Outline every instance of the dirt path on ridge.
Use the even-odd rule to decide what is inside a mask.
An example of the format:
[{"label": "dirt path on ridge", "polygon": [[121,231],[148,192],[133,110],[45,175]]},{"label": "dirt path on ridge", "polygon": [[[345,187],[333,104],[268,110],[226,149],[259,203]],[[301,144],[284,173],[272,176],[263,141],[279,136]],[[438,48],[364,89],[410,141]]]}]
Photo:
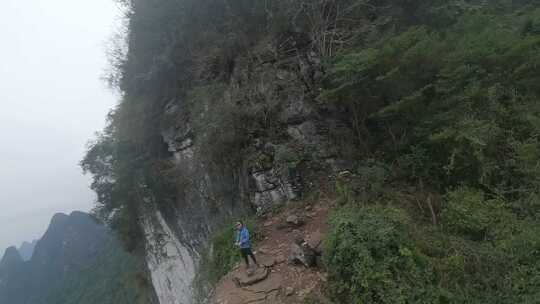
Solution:
[{"label": "dirt path on ridge", "polygon": [[[248,276],[243,263],[237,265],[234,270],[223,278],[218,284],[211,304],[287,304],[304,303],[307,297],[317,298],[324,304],[323,289],[326,279],[326,275],[319,266],[309,267],[290,261],[292,244],[299,238],[304,239],[310,247],[315,248],[320,252],[322,236],[327,232],[327,220],[330,206],[330,202],[320,202],[319,204],[295,209],[287,209],[278,214],[270,216],[261,222],[260,228],[264,239],[253,249],[261,267],[253,275]],[[290,220],[296,218],[305,224],[292,224]]]}]

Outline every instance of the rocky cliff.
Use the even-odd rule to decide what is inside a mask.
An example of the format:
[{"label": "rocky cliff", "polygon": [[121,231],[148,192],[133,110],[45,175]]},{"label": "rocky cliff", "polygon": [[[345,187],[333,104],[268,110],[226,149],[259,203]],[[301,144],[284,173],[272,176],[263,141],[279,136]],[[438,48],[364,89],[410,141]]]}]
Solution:
[{"label": "rocky cliff", "polygon": [[[120,233],[127,249],[145,258],[160,304],[193,303],[191,284],[199,269],[199,263],[211,234],[228,229],[234,220],[247,214],[264,215],[267,211],[335,189],[342,198],[346,222],[334,221],[334,235],[347,232],[359,242],[347,244],[358,258],[347,250],[335,250],[329,291],[342,303],[360,302],[380,303],[389,288],[397,292],[389,297],[402,302],[399,285],[409,284],[410,299],[424,298],[414,292],[443,292],[458,285],[469,291],[465,280],[439,282],[441,268],[436,265],[454,262],[452,249],[441,255],[431,245],[433,229],[450,238],[492,241],[487,233],[491,224],[514,218],[537,217],[530,198],[519,193],[536,193],[538,186],[534,182],[538,131],[535,118],[519,114],[535,107],[536,94],[529,59],[536,45],[537,15],[525,13],[537,5],[531,1],[399,1],[343,0],[300,1],[292,0],[244,0],[226,1],[204,0],[122,0],[126,10],[125,36],[114,53],[109,81],[122,93],[118,106],[108,116],[108,125],[90,146],[81,167],[94,176],[92,187],[99,195],[95,213]],[[377,242],[366,241],[365,235],[387,241],[382,245],[389,261],[406,261],[401,264],[370,262],[373,257],[361,250]],[[371,294],[356,286],[366,268],[372,271]],[[426,227],[419,240],[409,240],[405,227]],[[502,220],[487,220],[486,210],[493,210],[493,218],[500,218],[502,206],[517,213]],[[461,221],[463,208],[477,213],[468,224]],[[363,208],[369,205],[393,206],[407,216],[399,217],[389,208]],[[467,250],[460,250],[459,266],[470,265]],[[359,260],[369,266],[350,269],[349,260]],[[396,231],[395,238],[385,238],[387,225]],[[492,148],[502,145],[508,156]],[[478,276],[478,286],[490,287]],[[513,84],[508,84],[506,75],[514,75]],[[414,264],[420,271],[403,270]],[[444,231],[444,220],[454,231]],[[474,249],[481,254],[484,243]],[[407,262],[425,260],[423,265]],[[372,230],[362,230],[365,222]],[[336,245],[343,240],[334,236]]]},{"label": "rocky cliff", "polygon": [[[125,48],[117,48],[109,80],[123,94],[119,103],[109,116],[109,124],[90,147],[81,167],[94,176],[93,189],[98,193],[97,214],[120,231],[127,248],[145,257],[160,304],[192,303],[191,287],[201,253],[211,233],[228,226],[235,218],[248,214],[263,213],[301,198],[308,193],[316,193],[329,184],[323,181],[333,174],[351,167],[341,146],[357,142],[359,137],[354,131],[347,108],[319,100],[324,74],[323,61],[344,47],[357,35],[376,32],[370,22],[385,8],[352,1],[217,1],[169,0],[156,3],[152,1],[123,1],[127,12]],[[360,133],[360,125],[367,117],[355,117],[356,129]]]},{"label": "rocky cliff", "polygon": [[[251,211],[263,212],[302,197],[304,187],[309,187],[309,166],[315,164],[328,171],[344,169],[325,148],[329,145],[328,130],[333,121],[321,115],[312,105],[314,101],[311,93],[319,80],[321,65],[316,54],[305,49],[291,54],[282,54],[272,62],[253,67],[247,64],[247,58],[236,59],[232,78],[221,98],[242,93],[260,96],[270,104],[275,104],[272,123],[280,126],[280,134],[272,139],[254,136],[251,140],[251,160],[243,160],[242,165],[234,168],[208,165],[198,153],[196,146],[198,141],[205,134],[194,133],[190,119],[184,120],[187,114],[183,109],[181,100],[168,103],[164,109],[164,119],[173,123],[161,132],[163,140],[166,144],[176,171],[181,173],[187,185],[171,207],[165,210],[153,210],[143,222],[147,245],[147,259],[156,291],[161,304],[176,303],[191,303],[190,285],[195,275],[199,251],[205,243],[210,232],[236,217]],[[278,52],[278,41],[269,49]]]}]

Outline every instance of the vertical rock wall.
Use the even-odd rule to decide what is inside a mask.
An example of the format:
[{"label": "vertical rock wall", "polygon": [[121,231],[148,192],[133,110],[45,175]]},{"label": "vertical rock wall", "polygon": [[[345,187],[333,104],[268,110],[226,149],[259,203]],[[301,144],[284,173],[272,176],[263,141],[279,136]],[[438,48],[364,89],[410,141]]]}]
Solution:
[{"label": "vertical rock wall", "polygon": [[146,251],[146,260],[151,276],[152,282],[160,304],[192,304],[192,295],[191,284],[195,276],[196,263],[197,259],[195,253],[178,239],[164,219],[160,211],[156,211],[153,217],[145,219],[143,226],[146,237],[147,246]]}]

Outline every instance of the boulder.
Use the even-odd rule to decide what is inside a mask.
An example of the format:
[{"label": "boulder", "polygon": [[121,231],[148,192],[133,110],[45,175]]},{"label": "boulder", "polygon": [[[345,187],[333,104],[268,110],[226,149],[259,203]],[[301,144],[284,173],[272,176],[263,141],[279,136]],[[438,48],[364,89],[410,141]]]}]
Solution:
[{"label": "boulder", "polygon": [[257,258],[260,265],[268,268],[273,266],[276,264],[276,260],[273,256],[267,255],[261,255],[257,257]]},{"label": "boulder", "polygon": [[318,253],[321,253],[322,249],[321,247],[322,241],[322,235],[320,231],[318,230],[309,235],[308,239],[307,237],[307,242],[310,247]]},{"label": "boulder", "polygon": [[296,215],[289,215],[286,219],[286,223],[292,226],[298,227],[303,225],[305,223],[303,219],[300,217]]},{"label": "boulder", "polygon": [[256,269],[253,273],[249,275],[245,272],[241,271],[237,271],[233,276],[233,280],[237,286],[238,287],[243,287],[253,285],[264,280],[268,277],[269,273],[269,271],[266,267],[263,267]]},{"label": "boulder", "polygon": [[254,253],[258,254],[262,254],[264,255],[269,253],[269,249],[266,247],[261,247]]},{"label": "boulder", "polygon": [[292,296],[294,293],[294,288],[292,287],[287,287],[285,290],[285,295],[288,296]]},{"label": "boulder", "polygon": [[304,241],[300,245],[299,242],[294,242],[291,246],[289,261],[292,264],[301,264],[307,267],[312,267],[316,265],[316,260],[317,254],[314,249],[310,247],[308,243]]},{"label": "boulder", "polygon": [[277,263],[275,264],[280,264],[285,262],[286,260],[286,258],[281,254],[279,254],[276,258],[275,262]]},{"label": "boulder", "polygon": [[280,290],[282,286],[281,284],[283,280],[282,276],[278,274],[272,273],[266,279],[259,282],[255,284],[244,287],[243,286],[243,290],[255,293],[263,293],[267,294],[274,291],[278,291]]}]

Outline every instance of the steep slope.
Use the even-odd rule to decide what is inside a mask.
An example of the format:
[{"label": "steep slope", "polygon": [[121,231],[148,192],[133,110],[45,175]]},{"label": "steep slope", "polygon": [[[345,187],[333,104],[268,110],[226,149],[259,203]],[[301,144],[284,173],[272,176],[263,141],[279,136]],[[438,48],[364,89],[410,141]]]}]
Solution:
[{"label": "steep slope", "polygon": [[94,177],[93,189],[98,193],[97,213],[120,232],[128,248],[145,256],[156,292],[162,304],[192,302],[191,286],[200,256],[210,234],[234,218],[255,212],[263,213],[328,186],[327,177],[354,166],[347,158],[356,154],[356,146],[365,147],[361,125],[367,117],[356,115],[351,121],[348,107],[322,102],[318,99],[324,78],[323,61],[344,48],[403,22],[411,16],[403,16],[419,5],[402,2],[394,6],[374,1],[258,1],[169,0],[165,1],[123,1],[127,11],[127,48],[115,50],[120,54],[127,49],[128,53],[114,64],[110,80],[122,93],[122,100],[109,117],[109,125],[90,148],[81,166]]},{"label": "steep slope", "polygon": [[258,224],[257,234],[260,239],[253,248],[260,266],[255,274],[248,276],[244,263],[240,262],[235,266],[233,271],[224,276],[218,283],[215,289],[215,293],[210,300],[210,304],[284,304],[305,303],[310,300],[319,300],[315,303],[330,303],[325,299],[324,292],[327,275],[322,266],[321,256],[322,246],[321,242],[327,230],[328,211],[332,206],[331,202],[321,201],[314,205],[287,209],[262,220]]},{"label": "steep slope", "polygon": [[[333,150],[332,131],[348,129],[336,116],[340,112],[330,105],[319,109],[315,100],[322,74],[322,56],[313,49],[311,33],[304,24],[274,23],[268,15],[270,10],[276,13],[276,21],[288,20],[298,13],[305,22],[308,14],[298,2],[290,6],[285,0],[270,4],[266,1],[164,1],[156,4],[149,1],[127,1],[129,14],[128,56],[118,72],[124,97],[116,111],[111,114],[110,125],[91,148],[82,163],[83,168],[94,175],[93,187],[99,196],[98,213],[120,231],[128,247],[146,257],[155,290],[162,304],[177,303],[192,303],[191,286],[200,256],[210,234],[234,218],[257,211],[261,213],[286,204],[319,187],[318,178],[350,167]],[[208,40],[202,39],[206,35],[217,38]],[[225,20],[237,20],[237,24],[230,24]],[[229,33],[213,32],[220,28]]]},{"label": "steep slope", "polygon": [[[540,15],[536,1],[481,1],[471,0],[399,1],[343,0],[300,1],[126,0],[127,45],[117,50],[110,81],[123,93],[118,106],[109,116],[109,125],[90,147],[81,167],[95,178],[92,186],[98,195],[97,214],[119,232],[127,248],[145,258],[160,304],[193,303],[191,285],[212,234],[223,231],[229,222],[249,214],[264,215],[279,207],[294,206],[296,200],[335,192],[342,204],[331,222],[327,260],[329,272],[328,291],[336,303],[416,303],[428,298],[431,303],[492,302],[496,296],[533,299],[536,281],[538,264],[524,252],[536,252],[538,220],[539,122],[537,76]],[[525,244],[520,254],[514,255],[509,248],[516,244]],[[213,264],[230,262],[231,253]],[[525,266],[512,269],[512,262]]]}]

